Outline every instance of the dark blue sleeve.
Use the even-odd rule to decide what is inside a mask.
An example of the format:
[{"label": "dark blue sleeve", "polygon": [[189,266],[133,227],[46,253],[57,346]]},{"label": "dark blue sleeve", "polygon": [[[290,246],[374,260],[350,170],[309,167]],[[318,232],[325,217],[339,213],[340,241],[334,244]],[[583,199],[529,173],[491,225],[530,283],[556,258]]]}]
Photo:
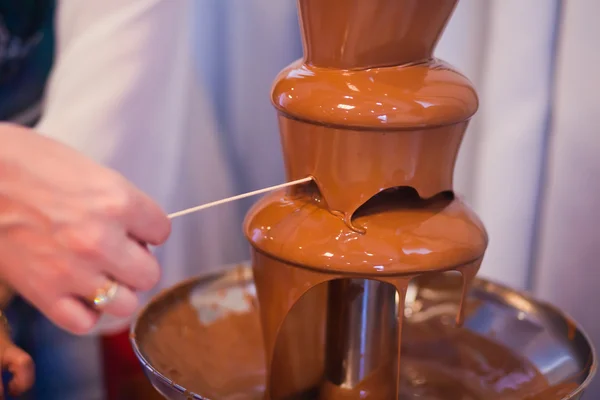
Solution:
[{"label": "dark blue sleeve", "polygon": [[0,0],[0,120],[9,120],[41,100],[48,77],[53,64],[55,43],[54,36],[54,22],[55,0]]}]

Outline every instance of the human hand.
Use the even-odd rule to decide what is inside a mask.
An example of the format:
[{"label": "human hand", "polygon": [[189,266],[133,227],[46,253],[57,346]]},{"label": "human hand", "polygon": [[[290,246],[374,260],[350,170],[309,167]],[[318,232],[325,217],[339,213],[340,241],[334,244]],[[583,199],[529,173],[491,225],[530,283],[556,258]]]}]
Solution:
[{"label": "human hand", "polygon": [[[0,372],[8,371],[12,376],[8,384],[8,393],[12,396],[19,396],[30,389],[34,382],[35,374],[34,363],[30,355],[14,344],[11,339],[9,322],[3,312],[0,311]],[[0,310],[7,308],[13,297],[13,290],[0,281]],[[6,395],[2,379],[0,379],[0,399],[4,399]]]},{"label": "human hand", "polygon": [[[0,335],[0,362],[2,371],[7,371],[11,374],[11,378],[8,384],[8,393],[12,396],[20,396],[31,388],[35,379],[35,372],[34,363],[30,355],[14,344],[8,336],[8,333],[3,331]],[[0,380],[0,398],[6,397],[6,391],[2,384],[2,380]]]},{"label": "human hand", "polygon": [[[141,242],[160,246],[170,234],[170,223],[168,217],[153,201],[118,174],[93,162],[73,149],[41,136],[28,129],[0,123],[0,280],[4,280],[58,326],[76,334],[88,333],[94,326],[101,311],[119,317],[129,317],[137,308],[136,290],[149,290],[158,282],[160,273],[157,261]],[[100,290],[109,286],[112,281],[119,283],[114,298],[101,310],[91,307],[89,301]]]}]

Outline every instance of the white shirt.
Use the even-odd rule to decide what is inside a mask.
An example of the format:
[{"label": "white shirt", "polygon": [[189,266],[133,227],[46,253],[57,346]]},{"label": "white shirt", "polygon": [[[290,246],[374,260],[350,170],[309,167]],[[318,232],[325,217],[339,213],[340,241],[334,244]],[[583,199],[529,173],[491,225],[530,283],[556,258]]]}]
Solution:
[{"label": "white shirt", "polygon": [[[60,1],[57,14],[57,53],[45,100],[44,115],[37,128],[42,133],[72,146],[99,162],[117,170],[157,201],[167,213],[236,194],[231,170],[210,103],[194,69],[192,26],[194,0],[130,0]],[[157,253],[163,269],[163,278],[159,289],[214,266],[243,259],[245,255],[239,213],[226,206],[208,212],[174,220],[171,239]],[[99,331],[122,329],[130,322],[104,318],[99,325]]]}]

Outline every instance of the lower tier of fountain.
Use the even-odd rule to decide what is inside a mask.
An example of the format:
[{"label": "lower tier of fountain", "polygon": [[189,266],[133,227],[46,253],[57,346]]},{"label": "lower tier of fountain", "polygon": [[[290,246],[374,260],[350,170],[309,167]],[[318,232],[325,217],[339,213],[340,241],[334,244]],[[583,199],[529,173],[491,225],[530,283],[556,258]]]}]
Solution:
[{"label": "lower tier of fountain", "polygon": [[[476,279],[467,301],[464,326],[460,328],[453,326],[460,299],[460,276],[453,274],[439,274],[435,278],[415,281],[407,295],[402,345],[401,400],[540,400],[579,399],[592,378],[596,368],[596,357],[590,341],[571,319],[553,306],[535,300],[527,295],[481,279]],[[159,295],[142,311],[132,327],[132,345],[154,387],[167,399],[246,400],[263,400],[265,365],[258,311],[251,267],[247,264],[226,268],[222,273],[196,278],[183,282]],[[340,390],[323,382],[322,386],[289,400],[332,398],[327,390]],[[336,393],[334,398],[345,398],[342,393]]]}]

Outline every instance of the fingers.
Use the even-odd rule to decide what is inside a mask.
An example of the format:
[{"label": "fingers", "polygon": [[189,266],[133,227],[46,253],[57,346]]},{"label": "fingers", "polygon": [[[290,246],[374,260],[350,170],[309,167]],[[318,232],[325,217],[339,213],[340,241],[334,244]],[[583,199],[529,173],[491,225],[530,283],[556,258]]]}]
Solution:
[{"label": "fingers", "polygon": [[[93,329],[99,318],[99,312],[81,300],[92,296],[99,290],[105,288],[110,279],[114,279],[119,285],[114,298],[101,312],[119,317],[129,317],[137,310],[138,302],[135,290],[147,291],[155,286],[160,278],[160,268],[156,259],[140,242],[161,244],[170,233],[170,221],[153,201],[136,189],[132,189],[134,200],[124,202],[117,200],[102,210],[102,206],[93,207],[97,212],[79,224],[72,224],[54,233],[51,257],[45,252],[29,252],[27,258],[16,260],[27,267],[31,273],[28,279],[22,274],[15,274],[13,283],[22,295],[59,327],[74,334],[86,334]],[[127,208],[122,205],[132,203]]]},{"label": "fingers", "polygon": [[138,307],[139,302],[138,297],[132,290],[124,286],[119,285],[113,300],[108,303],[102,311],[103,313],[112,315],[116,317],[122,317],[124,318],[129,317],[135,313]]},{"label": "fingers", "polygon": [[60,328],[76,335],[83,335],[89,333],[95,326],[99,318],[99,313],[86,304],[80,299],[73,296],[64,296],[55,301],[52,305],[48,306],[37,304],[36,305],[52,322]]},{"label": "fingers", "polygon": [[162,209],[148,196],[144,193],[132,187],[131,194],[131,206],[127,209],[123,219],[127,230],[130,235],[139,241],[148,243],[152,245],[161,245],[166,241],[171,232],[171,223],[168,217]]},{"label": "fingers", "polygon": [[83,304],[88,306],[93,311],[97,313],[100,312],[118,317],[129,317],[137,310],[138,304],[138,296],[129,288],[115,280],[117,287],[114,295],[102,309],[95,309],[93,306],[93,300],[99,291],[107,290],[114,282],[106,276],[98,272],[85,269],[81,269],[74,277],[79,284],[73,286],[69,294],[74,297],[83,301]]},{"label": "fingers", "polygon": [[80,301],[68,294],[74,282],[71,277],[73,268],[63,268],[61,273],[56,272],[56,267],[52,265],[44,265],[40,270],[41,273],[33,274],[33,279],[31,279],[19,288],[19,293],[56,325],[61,328],[74,334],[84,334],[90,331],[95,325],[98,319],[98,315],[87,307]]},{"label": "fingers", "polygon": [[11,346],[6,348],[2,357],[2,369],[7,369],[12,374],[12,378],[8,385],[8,392],[13,396],[19,396],[31,388],[35,379],[35,368],[32,358],[25,352],[16,346]]},{"label": "fingers", "polygon": [[154,287],[160,279],[160,267],[156,259],[146,246],[120,229],[117,223],[106,225],[97,222],[88,225],[83,229],[76,229],[65,230],[55,235],[55,239],[72,255],[67,267],[68,271],[63,271],[63,276],[70,276],[78,270],[87,268],[104,273],[135,290],[147,291]]},{"label": "fingers", "polygon": [[[96,309],[91,305],[89,300],[99,288],[106,287],[106,283],[105,285],[97,287],[86,293],[82,290],[74,290],[73,294],[62,297],[49,307],[40,307],[40,309],[51,321],[59,327],[76,335],[83,335],[89,333],[94,327],[98,321],[101,313],[109,314],[118,317],[129,317],[136,311],[138,304],[138,298],[131,290],[124,286],[118,286],[117,290],[114,296],[102,310]],[[108,277],[104,280],[108,283]],[[80,287],[85,287],[88,285],[83,285]]]},{"label": "fingers", "polygon": [[146,194],[136,187],[121,175],[114,173],[110,186],[105,195],[89,200],[87,210],[91,207],[99,215],[101,220],[117,220],[125,229],[126,233],[141,242],[157,245],[164,243],[170,235],[171,227],[170,219],[157,203]]},{"label": "fingers", "polygon": [[113,279],[119,285],[113,298],[101,312],[118,317],[130,317],[138,308],[138,298],[134,291],[151,289],[160,280],[160,268],[154,256],[144,247],[130,238],[124,237],[120,239],[115,233],[109,241],[100,240],[106,253],[102,255],[89,250],[89,243],[82,246],[84,250],[80,256],[65,264],[51,264],[42,266],[44,273],[20,291],[56,325],[74,334],[85,334],[91,331],[99,319],[99,311],[90,306],[90,302],[99,290],[105,289]]},{"label": "fingers", "polygon": [[49,317],[57,324],[75,334],[84,334],[89,332],[97,322],[101,313],[109,314],[118,317],[129,317],[138,309],[138,296],[126,285],[115,279],[117,286],[114,295],[102,309],[94,308],[94,297],[98,295],[100,291],[107,290],[113,281],[103,272],[90,267],[80,266],[82,267],[73,269],[69,286],[63,291],[61,299],[57,302],[57,306],[50,311]]},{"label": "fingers", "polygon": [[124,239],[124,242],[115,254],[116,259],[112,260],[113,264],[105,265],[102,271],[116,279],[119,282],[135,290],[147,291],[153,288],[160,280],[160,267],[155,257],[148,251],[146,247],[130,239]]}]

